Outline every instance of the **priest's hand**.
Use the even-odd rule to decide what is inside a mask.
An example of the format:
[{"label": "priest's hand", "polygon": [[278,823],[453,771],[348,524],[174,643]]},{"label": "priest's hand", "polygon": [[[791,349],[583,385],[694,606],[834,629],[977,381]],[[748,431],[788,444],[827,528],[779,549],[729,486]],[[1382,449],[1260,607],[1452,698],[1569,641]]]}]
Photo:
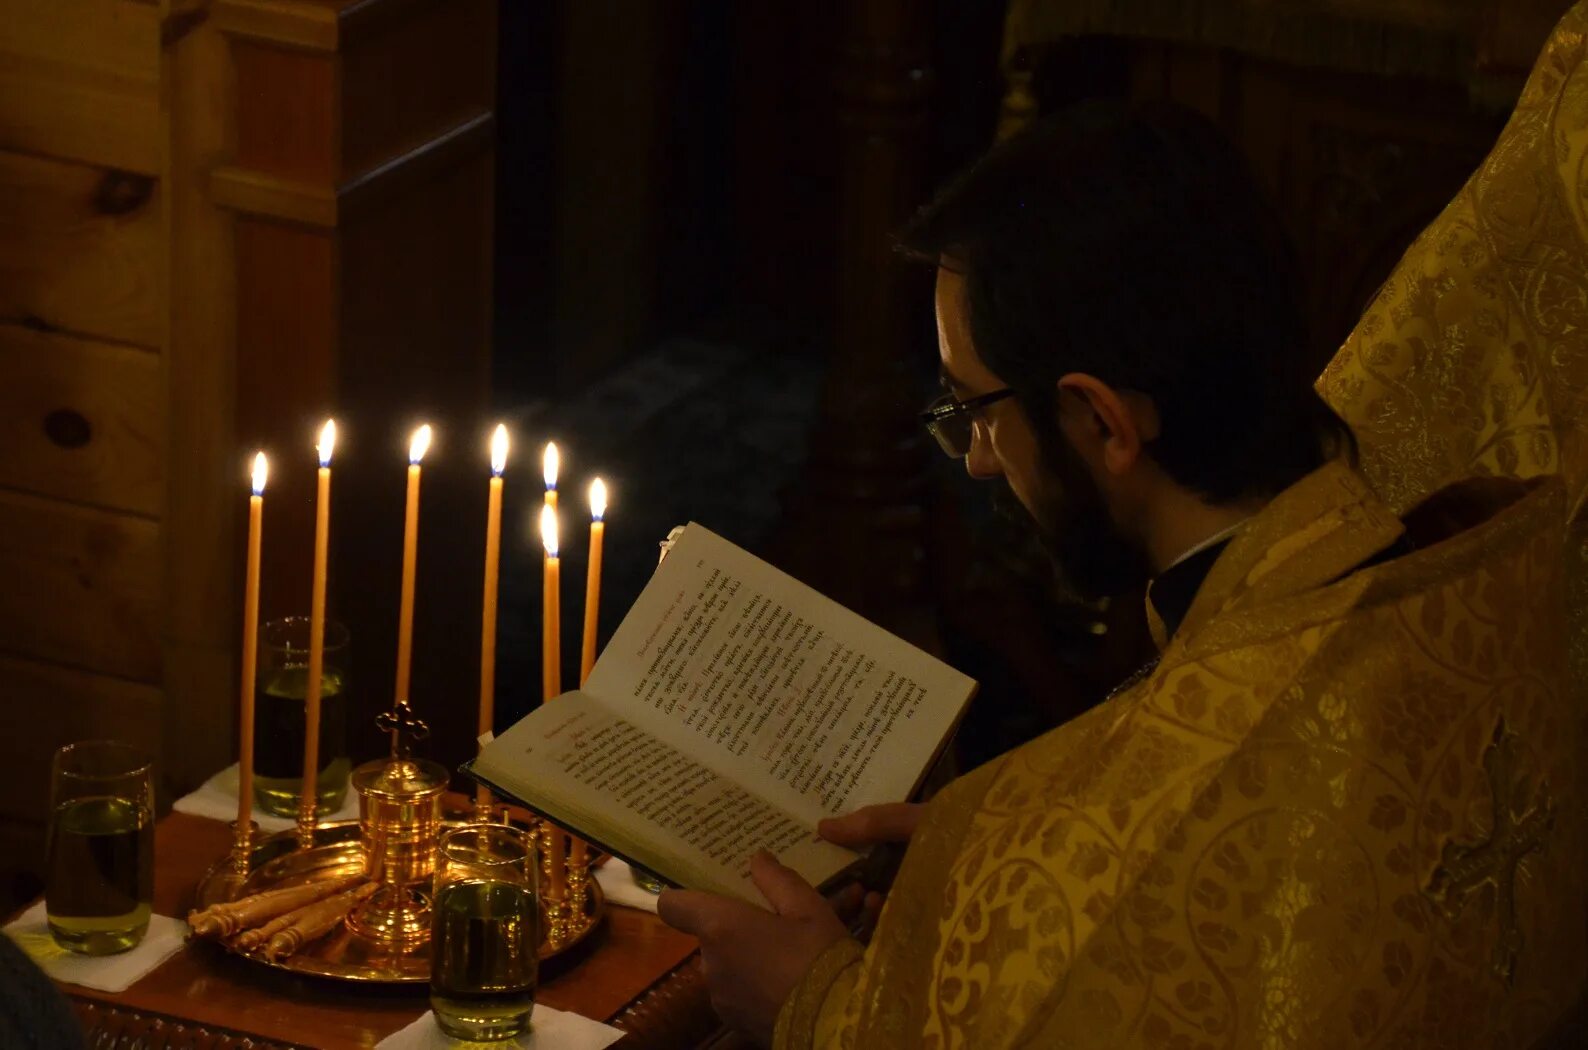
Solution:
[{"label": "priest's hand", "polygon": [[913,803],[892,803],[868,806],[845,815],[820,821],[817,829],[820,836],[829,842],[859,851],[871,851],[858,876],[858,883],[833,898],[835,909],[857,939],[867,943],[879,919],[886,891],[890,889],[903,858],[905,849],[921,820],[926,805]]},{"label": "priest's hand", "polygon": [[863,943],[868,944],[879,920],[885,898],[883,894],[858,882],[853,882],[827,896],[830,907],[852,936]]},{"label": "priest's hand", "polygon": [[907,843],[914,834],[925,808],[924,803],[887,803],[868,806],[839,817],[822,819],[817,826],[818,834],[827,841],[855,850],[865,850],[880,844]]},{"label": "priest's hand", "polygon": [[665,890],[658,899],[658,914],[666,923],[700,940],[704,973],[714,1009],[725,1022],[766,1044],[770,1042],[779,1009],[818,956],[846,936],[846,930],[827,901],[799,875],[764,851],[751,859],[751,876],[772,911],[722,896],[697,891]]}]

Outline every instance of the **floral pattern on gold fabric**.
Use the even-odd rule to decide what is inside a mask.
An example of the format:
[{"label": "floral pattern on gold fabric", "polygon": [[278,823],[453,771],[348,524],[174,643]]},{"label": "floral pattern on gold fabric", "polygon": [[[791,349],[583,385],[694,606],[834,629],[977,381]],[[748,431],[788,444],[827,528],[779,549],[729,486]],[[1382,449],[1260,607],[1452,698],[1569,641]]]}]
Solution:
[{"label": "floral pattern on gold fabric", "polygon": [[1526,478],[1561,471],[1575,511],[1588,476],[1588,169],[1588,69],[1584,69],[1588,12],[1580,3],[1565,16],[1543,51],[1494,150],[1452,203],[1414,243],[1320,380],[1319,391],[1347,418],[1362,443],[1362,470],[1393,509],[1403,511],[1448,483],[1482,473]]},{"label": "floral pattern on gold fabric", "polygon": [[[1210,576],[1200,632],[1176,634],[1154,674],[1086,715],[949,786],[933,803],[902,868],[873,942],[844,979],[795,993],[796,1011],[820,1013],[815,1045],[875,1048],[1132,1047],[1168,1048],[1394,1046],[1527,1045],[1574,1000],[1586,960],[1581,822],[1557,822],[1545,847],[1521,859],[1516,884],[1517,982],[1509,989],[1492,968],[1503,935],[1492,894],[1478,892],[1448,914],[1425,893],[1450,841],[1480,841],[1492,803],[1482,761],[1500,715],[1526,745],[1525,764],[1561,808],[1582,804],[1574,763],[1583,728],[1565,693],[1559,547],[1564,498],[1558,485],[1544,485],[1487,523],[1431,548],[1323,585],[1396,538],[1394,519],[1345,467],[1328,466],[1256,518]],[[1325,538],[1309,525],[1328,514],[1342,523]],[[780,1046],[812,1045],[781,1026]]]}]

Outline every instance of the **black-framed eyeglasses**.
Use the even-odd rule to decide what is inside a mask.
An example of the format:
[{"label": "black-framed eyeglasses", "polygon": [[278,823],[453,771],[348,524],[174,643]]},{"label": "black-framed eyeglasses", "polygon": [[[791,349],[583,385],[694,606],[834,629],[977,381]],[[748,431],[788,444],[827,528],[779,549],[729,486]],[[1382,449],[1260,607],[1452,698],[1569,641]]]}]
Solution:
[{"label": "black-framed eyeglasses", "polygon": [[962,458],[968,455],[972,444],[975,418],[980,411],[997,402],[1014,395],[1014,390],[1006,388],[961,401],[950,394],[945,394],[936,399],[920,415],[920,420],[950,458]]}]

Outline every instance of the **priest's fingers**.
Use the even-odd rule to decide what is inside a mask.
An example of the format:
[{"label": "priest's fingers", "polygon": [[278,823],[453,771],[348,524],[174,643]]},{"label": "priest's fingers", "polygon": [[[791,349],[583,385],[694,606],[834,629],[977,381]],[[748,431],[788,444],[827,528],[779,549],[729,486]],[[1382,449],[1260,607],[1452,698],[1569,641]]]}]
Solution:
[{"label": "priest's fingers", "polygon": [[743,921],[747,916],[766,915],[765,911],[740,901],[710,893],[699,891],[666,889],[657,898],[658,916],[671,927],[705,940],[712,939],[725,933]]},{"label": "priest's fingers", "polygon": [[824,899],[807,880],[791,868],[784,865],[772,854],[763,850],[751,857],[750,870],[752,880],[777,914],[792,917],[801,917],[818,914],[832,915]]},{"label": "priest's fingers", "polygon": [[881,843],[908,842],[919,823],[924,804],[915,803],[889,803],[865,807],[840,817],[824,819],[818,823],[817,830],[822,838],[835,844],[856,849],[862,849]]},{"label": "priest's fingers", "polygon": [[868,892],[864,898],[863,911],[852,930],[857,939],[868,943],[876,928],[885,900],[882,894],[874,892]]},{"label": "priest's fingers", "polygon": [[847,925],[852,924],[861,914],[864,909],[867,891],[860,883],[850,883],[838,891],[828,894],[827,900],[835,915]]}]

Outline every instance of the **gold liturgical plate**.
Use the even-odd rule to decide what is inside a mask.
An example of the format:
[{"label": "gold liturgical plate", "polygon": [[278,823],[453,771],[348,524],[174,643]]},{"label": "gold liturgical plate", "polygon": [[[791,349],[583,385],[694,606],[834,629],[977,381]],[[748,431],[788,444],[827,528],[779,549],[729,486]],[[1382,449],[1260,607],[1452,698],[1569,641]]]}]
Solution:
[{"label": "gold liturgical plate", "polygon": [[[224,857],[207,872],[196,889],[196,910],[256,893],[357,874],[364,869],[358,820],[326,823],[315,828],[315,846],[300,851],[294,829],[255,840],[248,878],[239,888],[230,857]],[[348,981],[372,983],[421,983],[429,980],[431,966],[429,941],[425,940],[404,949],[389,948],[360,937],[343,925],[328,935],[310,943],[291,956],[274,961],[267,960],[261,951],[238,951],[217,940],[218,948],[280,970]],[[584,941],[605,916],[605,901],[599,885],[592,876],[587,883],[584,924],[555,946],[543,940],[538,954],[544,960],[572,949]],[[447,821],[445,827],[459,826],[459,822]],[[543,915],[541,929],[549,928]]]}]

